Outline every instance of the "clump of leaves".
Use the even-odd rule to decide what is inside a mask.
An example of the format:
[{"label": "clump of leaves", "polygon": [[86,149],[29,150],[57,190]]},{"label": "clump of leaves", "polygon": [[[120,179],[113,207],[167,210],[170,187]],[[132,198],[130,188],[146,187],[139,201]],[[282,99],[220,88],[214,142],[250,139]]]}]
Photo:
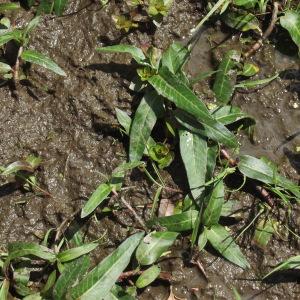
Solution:
[{"label": "clump of leaves", "polygon": [[131,29],[138,27],[139,23],[148,22],[152,20],[155,25],[159,26],[163,19],[168,13],[172,5],[173,0],[125,0],[128,7],[128,12],[124,14],[120,15],[114,15],[113,19],[118,29],[123,29],[126,33]]},{"label": "clump of leaves", "polygon": [[[1,62],[0,67],[0,74],[5,80],[9,79],[20,80],[20,67],[23,61],[26,62],[36,64],[45,68],[61,76],[66,76],[66,73],[53,61],[49,57],[42,53],[34,50],[29,49],[30,39],[30,35],[33,30],[37,27],[40,21],[40,17],[35,17],[22,29],[13,27],[10,23],[8,19],[2,19],[2,25],[5,20],[4,26],[6,28],[0,31],[0,47],[4,47],[8,43],[14,42],[18,47],[18,51],[15,63],[14,65],[10,65],[4,62]],[[11,54],[5,53],[7,57]]]}]

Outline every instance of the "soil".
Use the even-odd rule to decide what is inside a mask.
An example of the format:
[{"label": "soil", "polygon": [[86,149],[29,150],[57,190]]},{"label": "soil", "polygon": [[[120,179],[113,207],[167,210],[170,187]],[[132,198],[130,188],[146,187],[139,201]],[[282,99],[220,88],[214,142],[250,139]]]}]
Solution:
[{"label": "soil", "polygon": [[[50,198],[22,191],[11,181],[2,181],[0,188],[0,233],[1,249],[13,241],[40,241],[50,228],[56,228],[82,206],[96,187],[110,175],[113,169],[126,159],[127,142],[118,129],[115,111],[117,107],[131,114],[140,99],[128,89],[130,80],[136,75],[129,56],[121,54],[100,54],[95,51],[95,46],[128,43],[137,45],[152,44],[164,50],[174,40],[188,36],[189,30],[196,25],[201,16],[201,4],[197,1],[175,1],[170,13],[161,26],[154,31],[151,26],[125,34],[116,29],[111,16],[125,9],[119,1],[111,1],[106,8],[100,10],[97,2],[81,10],[89,1],[71,1],[65,17],[44,17],[30,39],[30,47],[48,55],[66,71],[68,77],[62,78],[37,66],[32,66],[29,71],[29,81],[18,85],[17,98],[9,86],[1,86],[0,111],[0,165],[5,165],[24,158],[31,153],[42,157],[43,162],[36,174],[39,185],[50,193]],[[190,299],[233,299],[232,287],[236,288],[244,299],[300,299],[299,274],[278,278],[269,283],[263,283],[258,279],[279,262],[293,255],[299,254],[299,241],[283,231],[286,237],[276,236],[265,250],[258,249],[248,238],[238,241],[251,265],[251,270],[244,271],[208,250],[200,253],[199,259],[206,273],[207,279],[197,266],[190,265],[192,254],[185,238],[178,240],[172,252],[172,258],[161,262],[162,270],[172,272],[171,286],[176,297]],[[270,44],[252,58],[261,68],[263,77],[280,71],[280,78],[261,90],[252,94],[236,94],[233,102],[254,117],[257,123],[253,140],[241,135],[241,152],[257,156],[265,155],[279,163],[283,172],[295,180],[299,180],[300,166],[300,155],[294,150],[300,143],[299,60],[275,50]],[[98,262],[130,234],[129,226],[139,227],[125,210],[113,214],[99,214],[84,223],[76,220],[73,226],[82,226],[88,240],[96,239],[104,234],[104,245],[95,251],[94,262]],[[125,179],[125,186],[129,187],[123,194],[144,218],[148,215],[144,208],[151,202],[155,190],[140,171],[136,171]],[[207,37],[217,30],[207,30],[196,45],[187,68],[191,76],[212,68],[210,48]],[[231,226],[237,232],[250,221],[259,200],[241,191],[237,196],[246,208],[242,221]],[[169,284],[158,282],[147,288],[139,294],[139,299],[167,299],[169,295]],[[180,166],[175,165],[163,174],[168,181],[168,185],[176,187],[173,170],[182,177]],[[34,14],[23,10],[14,17],[16,23],[21,25],[31,19]],[[299,207],[293,210],[291,229],[299,234],[300,222]],[[196,88],[205,100],[210,100],[212,95],[207,92],[209,82],[205,82]],[[223,33],[214,39],[220,42]]]}]

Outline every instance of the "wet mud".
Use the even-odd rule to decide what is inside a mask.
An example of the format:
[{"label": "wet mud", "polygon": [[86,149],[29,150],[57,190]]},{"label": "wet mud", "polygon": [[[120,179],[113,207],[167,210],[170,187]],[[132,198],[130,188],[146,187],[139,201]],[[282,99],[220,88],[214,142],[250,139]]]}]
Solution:
[{"label": "wet mud", "polygon": [[[1,248],[13,241],[40,241],[49,228],[56,228],[82,206],[100,182],[105,181],[115,167],[127,158],[126,150],[127,142],[118,129],[115,111],[117,107],[131,114],[140,99],[128,89],[130,80],[136,75],[129,56],[118,54],[100,54],[95,51],[95,46],[128,43],[137,45],[152,44],[164,50],[173,41],[188,35],[190,30],[201,16],[201,1],[175,1],[169,15],[160,27],[150,34],[137,30],[124,34],[115,28],[111,15],[123,10],[121,1],[112,1],[104,10],[95,4],[81,10],[89,1],[72,1],[64,17],[45,17],[31,37],[30,47],[48,55],[66,71],[67,77],[61,78],[37,66],[32,66],[29,71],[29,81],[18,86],[17,98],[8,85],[0,87],[0,165],[5,165],[24,158],[31,153],[43,158],[43,163],[36,173],[38,184],[50,193],[52,197],[45,197],[22,191],[13,184],[13,180],[2,180],[0,188],[0,244]],[[206,274],[201,273],[199,267],[190,263],[193,254],[185,238],[177,241],[170,259],[161,262],[162,269],[172,274],[171,284],[174,295],[181,299],[233,299],[232,287],[236,288],[244,299],[296,299],[300,298],[299,274],[287,282],[283,279],[276,283],[261,283],[259,278],[279,262],[299,252],[299,242],[287,235],[285,241],[276,236],[264,252],[252,244],[250,239],[241,239],[239,243],[251,265],[251,270],[244,271],[219,257],[212,251],[202,251],[198,258]],[[233,102],[254,117],[257,123],[253,142],[245,135],[241,135],[241,152],[258,156],[265,155],[279,163],[283,171],[295,180],[299,180],[300,158],[295,149],[300,143],[300,133],[299,60],[281,53],[268,45],[252,58],[261,66],[264,77],[280,71],[280,78],[261,90],[252,94],[235,94]],[[73,225],[81,226],[89,241],[104,235],[103,244],[94,254],[95,263],[99,261],[130,234],[128,226],[137,225],[126,211],[118,211],[114,214],[100,214],[84,223],[76,220]],[[154,190],[141,172],[137,171],[125,178],[125,186],[129,187],[124,194],[143,217],[147,216],[146,205],[152,202]],[[207,39],[209,32],[202,35],[192,54],[187,69],[191,76],[212,68],[210,45]],[[158,282],[147,288],[139,294],[138,299],[168,299],[170,287],[168,283]],[[232,227],[237,233],[249,220],[257,199],[248,194],[241,192],[238,196],[246,209],[243,220]],[[208,90],[209,82],[204,82],[196,87],[199,94],[205,101],[213,98]],[[15,16],[16,22],[25,22],[33,17],[31,12],[23,12]],[[300,209],[293,211],[294,227],[300,229]],[[165,174],[170,186],[177,187],[169,173]],[[173,166],[176,172],[180,172],[180,166]]]}]

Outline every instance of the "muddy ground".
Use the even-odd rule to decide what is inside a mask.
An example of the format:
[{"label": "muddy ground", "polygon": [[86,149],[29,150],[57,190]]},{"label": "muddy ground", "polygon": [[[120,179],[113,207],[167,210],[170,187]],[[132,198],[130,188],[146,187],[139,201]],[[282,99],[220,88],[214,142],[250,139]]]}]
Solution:
[{"label": "muddy ground", "polygon": [[[164,50],[172,41],[185,37],[201,17],[201,1],[187,1],[176,1],[161,27],[154,30],[151,26],[125,34],[115,28],[111,15],[123,10],[121,1],[113,1],[104,9],[99,9],[98,3],[81,10],[89,1],[72,1],[64,17],[45,17],[31,38],[31,47],[50,56],[65,70],[68,76],[64,79],[36,66],[32,66],[29,75],[30,81],[19,86],[17,98],[13,95],[9,86],[1,87],[0,108],[0,165],[6,165],[34,153],[42,157],[43,163],[37,174],[39,185],[49,192],[53,197],[45,197],[20,191],[13,182],[2,181],[0,189],[0,235],[1,247],[12,241],[40,241],[48,229],[58,227],[62,222],[83,205],[97,185],[105,179],[117,165],[126,159],[127,140],[119,133],[114,109],[117,107],[131,114],[140,99],[128,89],[129,81],[136,75],[129,56],[98,54],[95,50],[96,46],[120,43],[141,44],[152,44]],[[184,237],[178,241],[171,254],[173,258],[162,262],[162,270],[172,272],[173,293],[179,298],[194,299],[233,299],[232,287],[236,287],[244,299],[300,299],[299,274],[278,278],[272,283],[262,283],[258,279],[279,262],[293,255],[299,254],[299,241],[287,234],[275,237],[265,251],[255,247],[249,238],[240,239],[240,244],[251,265],[251,270],[244,271],[219,257],[212,251],[201,252],[199,258],[207,275],[207,280],[199,270],[189,263],[192,254]],[[280,78],[265,88],[253,94],[236,94],[233,101],[254,117],[257,123],[253,140],[241,135],[241,152],[258,156],[265,155],[279,163],[283,172],[295,180],[299,180],[300,166],[299,154],[295,153],[295,146],[300,145],[300,104],[297,84],[300,80],[299,60],[278,51],[269,44],[252,59],[261,67],[263,75],[273,75],[275,71],[282,71]],[[91,218],[83,228],[89,241],[105,234],[103,247],[95,251],[95,262],[99,261],[130,234],[127,226],[136,225],[125,210],[112,215],[98,214],[98,220]],[[138,170],[126,179],[127,190],[123,193],[140,214],[148,215],[143,206],[152,202],[154,189]],[[216,42],[220,42],[227,33],[218,34],[216,29],[209,29],[204,33],[193,51],[191,59],[187,66],[188,72],[192,75],[212,68],[210,48],[207,37],[214,34]],[[253,215],[254,206],[259,200],[249,194],[240,192],[238,196],[245,209],[242,220],[232,227],[237,231],[247,224]],[[141,292],[138,299],[167,299],[169,294],[169,284],[159,282]],[[183,173],[181,163],[175,163],[164,174],[170,186],[177,187],[172,178]],[[300,210],[293,211],[291,228],[299,234],[300,222]],[[12,17],[21,25],[32,18],[32,12],[22,12]],[[195,87],[205,100],[213,96],[207,90],[207,82]],[[175,180],[181,189],[187,188],[179,181]]]}]

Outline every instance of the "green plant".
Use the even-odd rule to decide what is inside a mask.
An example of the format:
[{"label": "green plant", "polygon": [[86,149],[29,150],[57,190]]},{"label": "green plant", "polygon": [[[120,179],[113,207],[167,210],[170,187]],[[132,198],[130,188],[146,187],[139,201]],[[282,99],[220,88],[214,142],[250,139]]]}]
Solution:
[{"label": "green plant", "polygon": [[[15,63],[13,66],[1,61],[0,68],[0,75],[6,80],[13,78],[16,81],[20,79],[19,75],[21,63],[23,62],[33,63],[48,69],[57,74],[62,76],[66,76],[66,73],[53,61],[47,56],[37,51],[29,49],[30,35],[32,31],[37,27],[40,21],[40,17],[34,17],[25,27],[21,29],[12,27],[8,19],[5,19],[5,29],[0,31],[0,47],[4,47],[6,43],[12,42],[16,43],[18,47],[18,51]],[[6,53],[6,57],[10,55],[10,53]],[[4,19],[3,17],[2,22],[3,24]]]}]

